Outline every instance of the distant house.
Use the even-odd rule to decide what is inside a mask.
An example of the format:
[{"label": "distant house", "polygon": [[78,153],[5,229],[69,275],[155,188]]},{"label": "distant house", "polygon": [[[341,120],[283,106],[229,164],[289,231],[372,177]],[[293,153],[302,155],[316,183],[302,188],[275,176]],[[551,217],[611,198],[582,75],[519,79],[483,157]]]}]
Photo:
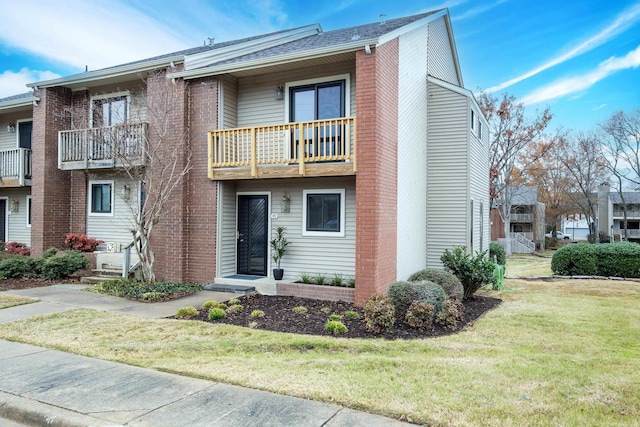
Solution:
[{"label": "distant house", "polygon": [[[193,153],[191,170],[173,195],[171,210],[155,228],[156,274],[160,280],[201,282],[238,283],[248,278],[263,293],[283,293],[281,283],[294,283],[303,272],[355,278],[354,302],[361,304],[374,292],[385,293],[388,285],[426,267],[441,268],[440,254],[453,246],[464,245],[474,252],[489,248],[488,126],[472,93],[464,87],[448,10],[439,10],[412,16],[326,32],[318,24],[221,43],[212,44],[113,67],[30,84],[31,94],[0,100],[0,142],[4,163],[0,196],[0,222],[5,240],[29,242],[35,255],[50,247],[61,247],[66,232],[85,233],[109,243],[107,249],[116,254],[131,241],[132,213],[145,197],[145,186],[122,173],[122,159],[145,168],[144,143],[158,136],[148,128],[147,106],[159,101],[153,89],[162,81],[173,81],[174,94],[167,129],[177,135],[186,134]],[[291,245],[281,264],[286,273],[283,282],[273,280],[269,243],[274,226],[285,226]]]},{"label": "distant house", "polygon": [[510,236],[505,236],[504,225],[498,209],[499,204],[494,205],[491,210],[491,241],[497,241],[507,238],[513,239],[512,252],[530,252],[544,243],[545,205],[538,201],[537,192],[538,188],[534,186],[518,186],[513,191],[512,200],[512,204],[510,212]]},{"label": "distant house", "polygon": [[[640,242],[640,192],[623,192],[611,191],[607,183],[600,185],[598,195],[598,229],[601,235],[611,236],[614,240],[625,239],[631,241]],[[625,209],[627,220],[625,229]]]}]

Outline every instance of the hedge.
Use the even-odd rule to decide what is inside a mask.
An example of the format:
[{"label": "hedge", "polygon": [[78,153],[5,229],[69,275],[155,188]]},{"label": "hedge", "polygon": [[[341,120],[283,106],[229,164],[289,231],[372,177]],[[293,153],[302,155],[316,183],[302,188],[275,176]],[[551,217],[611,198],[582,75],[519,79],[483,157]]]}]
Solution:
[{"label": "hedge", "polygon": [[577,244],[567,245],[555,252],[552,258],[551,267],[554,274],[566,276],[588,276],[592,275],[610,277],[640,278],[640,245],[628,242],[595,245],[591,244]]}]

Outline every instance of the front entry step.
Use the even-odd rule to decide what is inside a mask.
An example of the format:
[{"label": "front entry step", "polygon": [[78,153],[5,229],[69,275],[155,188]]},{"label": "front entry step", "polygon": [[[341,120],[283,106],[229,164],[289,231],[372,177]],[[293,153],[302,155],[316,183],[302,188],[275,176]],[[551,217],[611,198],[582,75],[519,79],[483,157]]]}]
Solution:
[{"label": "front entry step", "polygon": [[220,284],[211,283],[204,286],[204,290],[210,291],[221,292],[233,293],[240,294],[246,294],[251,293],[256,291],[255,287],[251,286],[242,285]]}]

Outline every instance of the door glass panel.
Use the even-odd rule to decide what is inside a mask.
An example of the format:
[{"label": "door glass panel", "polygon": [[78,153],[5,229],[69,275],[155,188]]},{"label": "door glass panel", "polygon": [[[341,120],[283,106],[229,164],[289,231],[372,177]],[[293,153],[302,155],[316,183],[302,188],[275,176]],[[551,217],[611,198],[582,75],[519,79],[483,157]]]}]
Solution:
[{"label": "door glass panel", "polygon": [[292,121],[296,122],[303,121],[311,121],[315,119],[315,88],[303,90],[297,90],[293,92],[293,114]]},{"label": "door glass panel", "polygon": [[318,104],[317,119],[321,120],[326,119],[342,117],[343,116],[342,112],[341,85],[335,85],[337,86],[319,87],[318,90]]}]

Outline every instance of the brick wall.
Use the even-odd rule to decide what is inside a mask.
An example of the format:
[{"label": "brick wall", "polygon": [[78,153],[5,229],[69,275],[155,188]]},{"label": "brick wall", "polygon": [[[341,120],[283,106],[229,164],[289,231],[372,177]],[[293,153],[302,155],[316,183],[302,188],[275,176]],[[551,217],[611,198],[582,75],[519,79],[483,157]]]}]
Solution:
[{"label": "brick wall", "polygon": [[217,129],[218,117],[218,80],[214,78],[207,78],[189,82],[190,104],[190,136],[192,155],[192,168],[187,178],[187,194],[188,202],[187,225],[187,280],[202,283],[211,283],[215,277],[216,267],[217,184],[207,178],[208,154],[208,130]]},{"label": "brick wall", "polygon": [[[149,183],[147,196],[151,204],[163,182],[168,181],[160,175],[168,172],[164,167],[171,164],[177,159],[176,169],[181,171],[187,159],[183,151],[173,153],[174,147],[184,147],[187,139],[187,118],[188,94],[185,81],[178,79],[174,82],[166,78],[164,73],[155,73],[147,77],[147,97],[150,151],[156,153],[147,170],[147,179]],[[155,253],[154,271],[158,280],[183,282],[186,275],[186,223],[187,201],[186,180],[183,179],[171,192],[169,200],[165,205],[165,210],[152,232],[151,243]]]},{"label": "brick wall", "polygon": [[276,294],[283,296],[291,296],[314,299],[321,300],[354,302],[354,289],[352,288],[337,287],[333,286],[324,286],[308,284],[284,283],[277,282],[276,287]]},{"label": "brick wall", "polygon": [[398,73],[398,38],[374,49],[370,55],[360,50],[356,55],[356,78],[357,134],[358,141],[357,150],[358,169],[356,179],[356,278],[355,303],[361,305],[372,293],[385,293],[389,285],[396,280],[397,204]]},{"label": "brick wall", "polygon": [[41,254],[43,250],[52,247],[63,248],[64,236],[69,232],[71,178],[69,173],[58,170],[58,131],[69,128],[69,117],[68,110],[71,104],[71,91],[63,88],[46,88],[39,91],[40,102],[33,109],[32,157],[33,165],[32,197],[32,227],[31,234],[32,254],[36,256]]}]

